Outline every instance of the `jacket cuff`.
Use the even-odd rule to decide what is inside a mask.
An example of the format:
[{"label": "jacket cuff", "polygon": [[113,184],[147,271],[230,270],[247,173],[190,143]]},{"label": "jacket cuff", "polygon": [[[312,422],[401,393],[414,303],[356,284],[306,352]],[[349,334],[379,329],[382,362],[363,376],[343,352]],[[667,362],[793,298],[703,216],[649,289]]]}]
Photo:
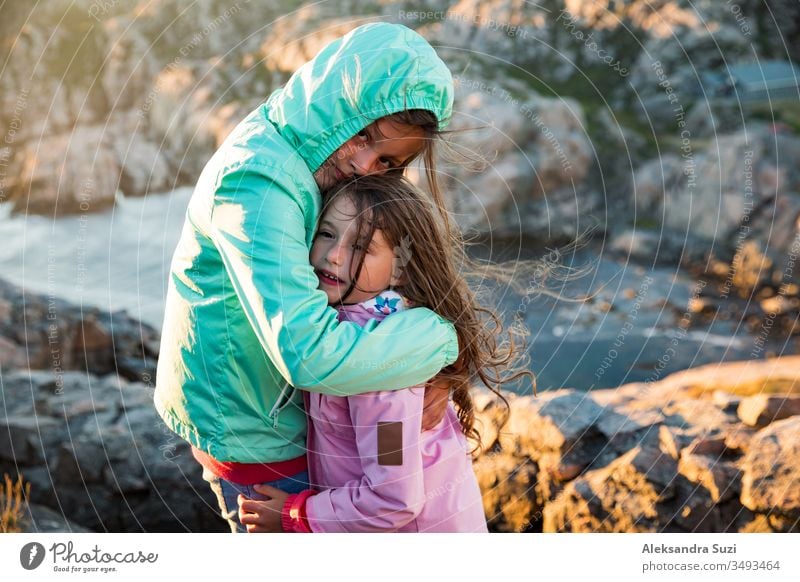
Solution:
[{"label": "jacket cuff", "polygon": [[459,346],[457,333],[453,323],[446,319],[440,317],[444,325],[446,325],[447,333],[446,341],[447,342],[444,348],[444,361],[442,367],[443,368],[455,363],[459,355]]},{"label": "jacket cuff", "polygon": [[318,492],[310,489],[296,494],[289,495],[284,504],[281,513],[281,524],[284,532],[293,533],[311,533],[312,531],[309,526],[305,507],[307,498]]}]

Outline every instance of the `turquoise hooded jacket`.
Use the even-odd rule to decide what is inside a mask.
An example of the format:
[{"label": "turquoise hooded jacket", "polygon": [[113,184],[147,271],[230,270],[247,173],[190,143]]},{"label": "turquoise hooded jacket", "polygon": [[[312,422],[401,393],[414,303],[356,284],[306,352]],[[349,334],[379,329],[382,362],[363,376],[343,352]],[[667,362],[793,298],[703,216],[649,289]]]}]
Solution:
[{"label": "turquoise hooded jacket", "polygon": [[455,360],[459,351],[454,326],[428,309],[418,308],[389,317],[378,327],[339,322],[308,261],[322,200],[312,174],[335,150],[375,119],[407,109],[432,110],[443,128],[452,113],[452,75],[427,42],[415,32],[401,25],[378,23],[361,26],[327,46],[237,126],[202,171],[188,208],[185,224],[171,264],[154,399],[159,414],[175,433],[218,460],[247,463],[284,461],[305,454],[306,420],[299,389],[339,396],[422,384]]}]

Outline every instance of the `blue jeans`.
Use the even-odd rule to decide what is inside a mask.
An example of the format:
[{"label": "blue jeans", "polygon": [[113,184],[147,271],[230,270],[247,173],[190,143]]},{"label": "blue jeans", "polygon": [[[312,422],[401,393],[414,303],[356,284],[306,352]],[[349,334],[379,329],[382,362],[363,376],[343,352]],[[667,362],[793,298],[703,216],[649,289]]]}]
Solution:
[{"label": "blue jeans", "polygon": [[[221,517],[227,521],[233,533],[246,533],[246,528],[240,522],[238,516],[238,502],[237,498],[240,493],[252,499],[261,500],[266,498],[255,491],[252,485],[242,485],[222,479],[212,473],[204,467],[203,472],[203,479],[208,482],[218,501]],[[263,483],[282,490],[288,493],[298,493],[309,488],[309,476],[307,470],[292,476]]]}]

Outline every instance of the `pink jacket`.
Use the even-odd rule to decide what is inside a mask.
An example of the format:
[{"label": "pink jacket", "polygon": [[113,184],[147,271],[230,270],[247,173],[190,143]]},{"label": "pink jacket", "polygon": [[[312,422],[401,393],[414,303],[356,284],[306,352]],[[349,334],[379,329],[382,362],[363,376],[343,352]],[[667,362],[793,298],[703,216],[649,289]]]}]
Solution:
[{"label": "pink jacket", "polygon": [[[424,386],[419,386],[401,390],[366,393],[358,396],[340,397],[304,392],[309,423],[307,452],[311,484],[319,493],[309,491],[290,496],[284,507],[283,518],[284,529],[290,531],[337,532],[487,532],[480,491],[473,471],[467,444],[451,401],[444,418],[435,429],[421,432]],[[339,318],[364,325],[371,319],[382,320],[388,314],[405,308],[402,298],[392,291],[386,291],[374,299],[340,309]],[[375,367],[415,365],[413,362],[394,361],[389,353],[383,362],[375,362]]]}]

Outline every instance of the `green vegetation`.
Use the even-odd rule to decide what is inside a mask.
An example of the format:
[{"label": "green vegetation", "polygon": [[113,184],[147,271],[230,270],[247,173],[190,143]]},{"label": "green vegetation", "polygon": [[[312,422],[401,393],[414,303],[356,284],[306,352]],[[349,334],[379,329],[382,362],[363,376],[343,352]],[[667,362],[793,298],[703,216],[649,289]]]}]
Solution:
[{"label": "green vegetation", "polygon": [[763,102],[753,104],[747,104],[745,112],[750,118],[755,119],[762,120],[769,123],[784,123],[794,132],[800,134],[800,102],[793,100],[787,100],[783,101]]},{"label": "green vegetation", "polygon": [[637,229],[648,230],[653,230],[658,229],[661,225],[660,221],[650,218],[637,217],[635,222],[635,226]]}]

